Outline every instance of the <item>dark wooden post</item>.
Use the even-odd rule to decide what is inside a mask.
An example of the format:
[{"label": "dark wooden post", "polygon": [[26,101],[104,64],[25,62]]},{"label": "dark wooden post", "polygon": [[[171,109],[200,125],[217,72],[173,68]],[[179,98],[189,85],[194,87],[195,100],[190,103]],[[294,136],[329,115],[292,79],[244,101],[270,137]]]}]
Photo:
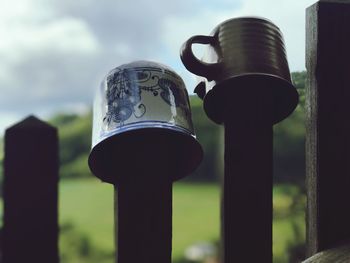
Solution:
[{"label": "dark wooden post", "polygon": [[[275,25],[266,20],[250,18],[243,18],[229,20],[218,25],[211,36],[196,35],[192,37],[184,43],[181,49],[181,59],[188,70],[207,79],[196,87],[195,91],[204,102],[204,108],[209,118],[219,124],[224,124],[225,132],[225,168],[223,184],[222,217],[223,259],[225,263],[238,262],[272,262],[272,187],[273,183],[272,158],[272,125],[287,117],[294,109],[298,102],[298,95],[291,81],[289,69],[285,53],[282,34]],[[197,43],[211,45],[205,63],[196,58],[192,51],[192,45]],[[259,55],[255,56],[258,48]],[[244,45],[248,42],[253,45]]]},{"label": "dark wooden post", "polygon": [[[104,144],[104,151],[97,149],[90,154],[90,165],[101,179],[113,184],[115,188],[115,222],[116,262],[121,263],[135,262],[152,263],[171,263],[172,231],[172,184],[174,180],[184,175],[183,170],[179,169],[183,162],[189,162],[181,158],[189,149],[187,145],[181,145],[177,139],[182,138],[181,134],[173,133],[160,129],[141,129],[135,131],[132,136],[115,136],[108,142]],[[189,140],[194,139],[186,136]],[[99,166],[102,162],[103,166]]]},{"label": "dark wooden post", "polygon": [[136,262],[153,263],[171,263],[172,217],[172,182],[186,176],[196,168],[202,159],[202,148],[194,136],[187,93],[182,80],[175,72],[160,64],[144,61],[136,61],[116,68],[109,72],[103,81],[95,100],[93,130],[93,145],[88,162],[92,173],[103,181],[113,184],[115,188],[115,223],[116,261],[120,263]]},{"label": "dark wooden post", "polygon": [[115,217],[117,220],[116,238],[117,244],[117,262],[123,263],[128,262],[161,263],[171,263],[172,223],[172,182],[161,182],[151,182],[148,180],[142,180],[131,184],[119,184],[116,188],[116,202]]},{"label": "dark wooden post", "polygon": [[[333,247],[342,242],[350,240],[350,210],[349,206],[350,194],[350,80],[350,1],[320,1],[307,9],[306,67],[308,72],[307,89],[307,134],[306,139],[307,173],[307,192],[308,196],[307,209],[307,231],[308,255],[310,256],[320,251]],[[326,262],[338,262],[330,259]],[[315,262],[321,262],[318,258]]]},{"label": "dark wooden post", "polygon": [[49,263],[59,263],[58,248],[58,213],[57,209],[58,197],[58,141],[56,128],[52,127],[32,116],[30,116],[21,122],[13,126],[6,130],[5,139],[4,184],[4,224],[3,247],[3,262],[9,263],[30,262]]},{"label": "dark wooden post", "polygon": [[222,233],[224,245],[223,257],[225,263],[234,262],[272,262],[272,136],[272,94],[262,88],[253,92],[242,92],[230,103],[226,104],[224,123],[225,133],[225,168],[222,207]]},{"label": "dark wooden post", "polygon": [[288,116],[294,109],[298,101],[298,94],[289,81],[282,81],[278,77],[261,74],[252,74],[247,77],[231,79],[213,88],[204,98],[204,108],[208,115],[216,116],[223,121],[225,132],[225,153],[224,162],[225,166],[223,183],[222,214],[223,262],[227,263],[236,262],[272,262],[272,221],[273,217],[272,208],[273,168],[273,125]]},{"label": "dark wooden post", "polygon": [[218,123],[223,122],[225,131],[225,167],[223,183],[222,214],[223,262],[227,263],[236,262],[272,262],[272,218],[273,156],[273,135],[272,128],[274,124],[287,117],[294,109],[298,102],[298,94],[289,79],[283,80],[277,76],[261,74],[251,74],[230,79],[218,84],[204,96],[204,108],[208,116]]},{"label": "dark wooden post", "polygon": [[288,116],[294,109],[298,102],[298,95],[290,80],[283,80],[276,76],[260,74],[249,74],[251,75],[229,79],[213,87],[204,98],[204,108],[208,116],[212,116],[214,121],[223,122],[225,131],[225,168],[223,184],[222,213],[223,262],[227,263],[236,262],[272,262],[272,197],[273,175],[273,157],[272,153],[273,139],[272,125]]},{"label": "dark wooden post", "polygon": [[118,173],[125,176],[115,183],[115,218],[116,262],[121,263],[133,262],[154,263],[171,263],[172,237],[172,184],[177,168],[171,163],[174,158],[169,155],[160,156],[159,153],[164,153],[168,150],[173,149],[167,142],[169,139],[168,135],[155,134],[153,138],[146,135],[147,131],[142,132],[139,137],[133,137],[129,139],[124,138],[123,142],[127,145],[134,143],[139,146],[138,153],[133,153],[134,163],[132,167],[128,165],[119,167]]},{"label": "dark wooden post", "polygon": [[298,95],[290,80],[283,80],[276,76],[260,74],[252,74],[242,77],[233,78],[215,86],[204,96],[204,108],[208,116],[212,116],[214,121],[223,122],[225,131],[225,154],[224,161],[225,167],[223,185],[222,214],[223,262],[227,263],[236,262],[272,262],[272,218],[273,156],[273,125],[285,118],[293,111],[298,102]]}]

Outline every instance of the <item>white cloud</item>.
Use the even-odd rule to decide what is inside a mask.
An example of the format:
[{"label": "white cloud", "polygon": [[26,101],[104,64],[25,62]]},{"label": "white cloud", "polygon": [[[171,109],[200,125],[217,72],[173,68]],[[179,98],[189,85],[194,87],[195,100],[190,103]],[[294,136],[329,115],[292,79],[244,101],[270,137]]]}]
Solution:
[{"label": "white cloud", "polygon": [[82,100],[86,103],[86,96],[93,88],[86,88],[87,83],[93,83],[93,71],[97,69],[94,64],[100,51],[100,44],[84,20],[67,16],[58,18],[54,18],[54,12],[49,6],[34,0],[15,0],[10,2],[3,3],[0,15],[0,89],[1,95],[0,100],[0,110],[32,113],[41,110],[49,105],[63,106],[68,101],[69,103],[77,99],[79,92],[83,93]]},{"label": "white cloud", "polygon": [[9,31],[2,30],[0,33],[0,39],[5,39],[5,41],[1,41],[0,48],[0,57],[5,58],[5,63],[21,63],[23,57],[26,57],[38,52],[45,53],[57,52],[64,53],[76,52],[84,54],[92,53],[98,51],[98,43],[94,37],[83,22],[72,18],[61,19],[61,20],[48,22],[39,26],[29,25],[22,25],[12,26]]},{"label": "white cloud", "polygon": [[208,34],[219,23],[231,17],[251,15],[260,15],[271,19],[281,28],[285,36],[289,60],[292,70],[304,69],[304,24],[305,8],[314,2],[310,0],[291,1],[287,0],[236,0],[204,1],[200,0],[156,1],[137,1],[105,0],[98,2],[90,0],[81,1],[61,0],[0,0],[0,93],[0,120],[3,112],[6,111],[6,116],[17,116],[26,114],[50,112],[67,108],[80,111],[83,104],[90,104],[95,90],[105,73],[113,67],[138,59],[146,59],[158,61],[174,68],[185,80],[190,90],[194,88],[195,77],[184,68],[179,57],[180,45],[191,36],[197,34]]},{"label": "white cloud", "polygon": [[64,18],[36,28],[29,30],[25,33],[22,32],[20,41],[22,42],[26,39],[25,47],[31,50],[38,50],[47,49],[62,52],[75,52],[90,53],[98,50],[98,42],[89,30],[84,21],[72,18]]}]

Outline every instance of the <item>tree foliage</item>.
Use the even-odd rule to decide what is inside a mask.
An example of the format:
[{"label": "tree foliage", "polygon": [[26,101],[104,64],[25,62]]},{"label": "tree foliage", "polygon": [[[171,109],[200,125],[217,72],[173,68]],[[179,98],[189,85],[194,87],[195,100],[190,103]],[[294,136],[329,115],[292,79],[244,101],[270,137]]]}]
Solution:
[{"label": "tree foliage", "polygon": [[274,126],[274,174],[275,182],[292,182],[304,187],[305,167],[305,84],[306,72],[296,72],[292,74],[293,82],[299,94],[299,104],[293,113],[286,119]]}]

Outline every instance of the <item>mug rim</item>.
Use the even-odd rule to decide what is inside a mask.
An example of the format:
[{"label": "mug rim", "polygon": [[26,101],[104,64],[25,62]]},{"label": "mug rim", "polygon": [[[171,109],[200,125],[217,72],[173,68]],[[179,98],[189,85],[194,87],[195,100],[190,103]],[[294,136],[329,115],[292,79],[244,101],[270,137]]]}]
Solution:
[{"label": "mug rim", "polygon": [[[212,88],[208,91],[206,93],[203,100],[204,109],[209,118],[217,124],[223,124],[223,107],[221,103],[219,103],[223,96],[227,96],[227,91],[235,93],[239,93],[239,89],[230,87],[227,86],[234,86],[238,82],[243,81],[247,78],[253,77],[270,83],[269,87],[275,95],[273,98],[273,102],[276,106],[273,118],[273,124],[276,124],[291,114],[299,103],[299,98],[298,93],[291,79],[288,80],[277,75],[267,73],[255,72],[248,73],[244,73],[230,78],[220,82],[211,81],[212,83]],[[248,87],[254,90],[255,87]],[[220,108],[216,106],[220,104]]]},{"label": "mug rim", "polygon": [[[120,164],[130,164],[130,160],[126,159],[125,152],[136,153],[141,149],[141,153],[148,149],[152,153],[152,145],[157,142],[157,136],[167,137],[165,144],[162,144],[163,152],[156,152],[160,159],[164,158],[168,158],[167,154],[170,153],[176,166],[177,173],[165,173],[169,180],[174,181],[178,180],[190,174],[198,167],[202,160],[204,152],[202,147],[195,135],[185,130],[175,126],[164,125],[155,127],[150,126],[131,129],[127,132],[118,133],[117,136],[110,136],[104,139],[93,147],[90,152],[88,159],[88,165],[93,174],[105,182],[117,185],[121,182],[127,180],[124,173],[111,173],[110,167]],[[143,141],[142,145],[128,143],[137,139]],[[136,176],[132,172],[129,176]],[[145,156],[146,158],[151,156]]]}]

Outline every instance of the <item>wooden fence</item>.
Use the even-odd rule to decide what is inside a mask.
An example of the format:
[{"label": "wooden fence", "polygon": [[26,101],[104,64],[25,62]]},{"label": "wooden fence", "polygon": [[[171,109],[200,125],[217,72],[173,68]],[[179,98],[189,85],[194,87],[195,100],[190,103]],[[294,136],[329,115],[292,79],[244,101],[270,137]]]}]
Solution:
[{"label": "wooden fence", "polygon": [[4,224],[2,242],[2,262],[14,263],[25,262],[48,262],[59,263],[58,246],[58,152],[58,144],[57,129],[43,122],[32,116],[30,116],[21,122],[6,130],[5,139],[4,182]]},{"label": "wooden fence", "polygon": [[[306,62],[308,73],[307,96],[307,140],[306,145],[307,161],[307,245],[309,258],[304,262],[350,262],[350,145],[350,3],[346,1],[320,1],[307,9],[307,58]],[[222,188],[222,258],[224,263],[245,262],[272,262],[272,133],[271,115],[273,110],[272,99],[273,94],[258,92],[254,94],[245,94],[229,106],[224,117],[225,137],[225,172]],[[4,224],[2,252],[2,261],[6,263],[28,262],[49,263],[59,262],[58,249],[57,191],[58,183],[58,147],[57,130],[34,117],[30,117],[6,130],[5,141],[4,186]],[[157,185],[145,181],[143,187],[118,188],[116,199],[116,262],[171,263],[171,240],[172,194],[170,182],[162,182]]]},{"label": "wooden fence", "polygon": [[[307,9],[306,41],[307,93],[307,104],[306,109],[307,119],[306,126],[307,130],[306,139],[306,170],[308,192],[307,213],[307,233],[308,255],[312,257],[315,253],[322,252],[306,262],[350,262],[350,252],[345,253],[343,245],[350,240],[350,142],[349,138],[350,130],[350,30],[350,1],[320,1]],[[335,247],[335,250],[321,252]],[[340,245],[339,254],[336,250]]]}]

